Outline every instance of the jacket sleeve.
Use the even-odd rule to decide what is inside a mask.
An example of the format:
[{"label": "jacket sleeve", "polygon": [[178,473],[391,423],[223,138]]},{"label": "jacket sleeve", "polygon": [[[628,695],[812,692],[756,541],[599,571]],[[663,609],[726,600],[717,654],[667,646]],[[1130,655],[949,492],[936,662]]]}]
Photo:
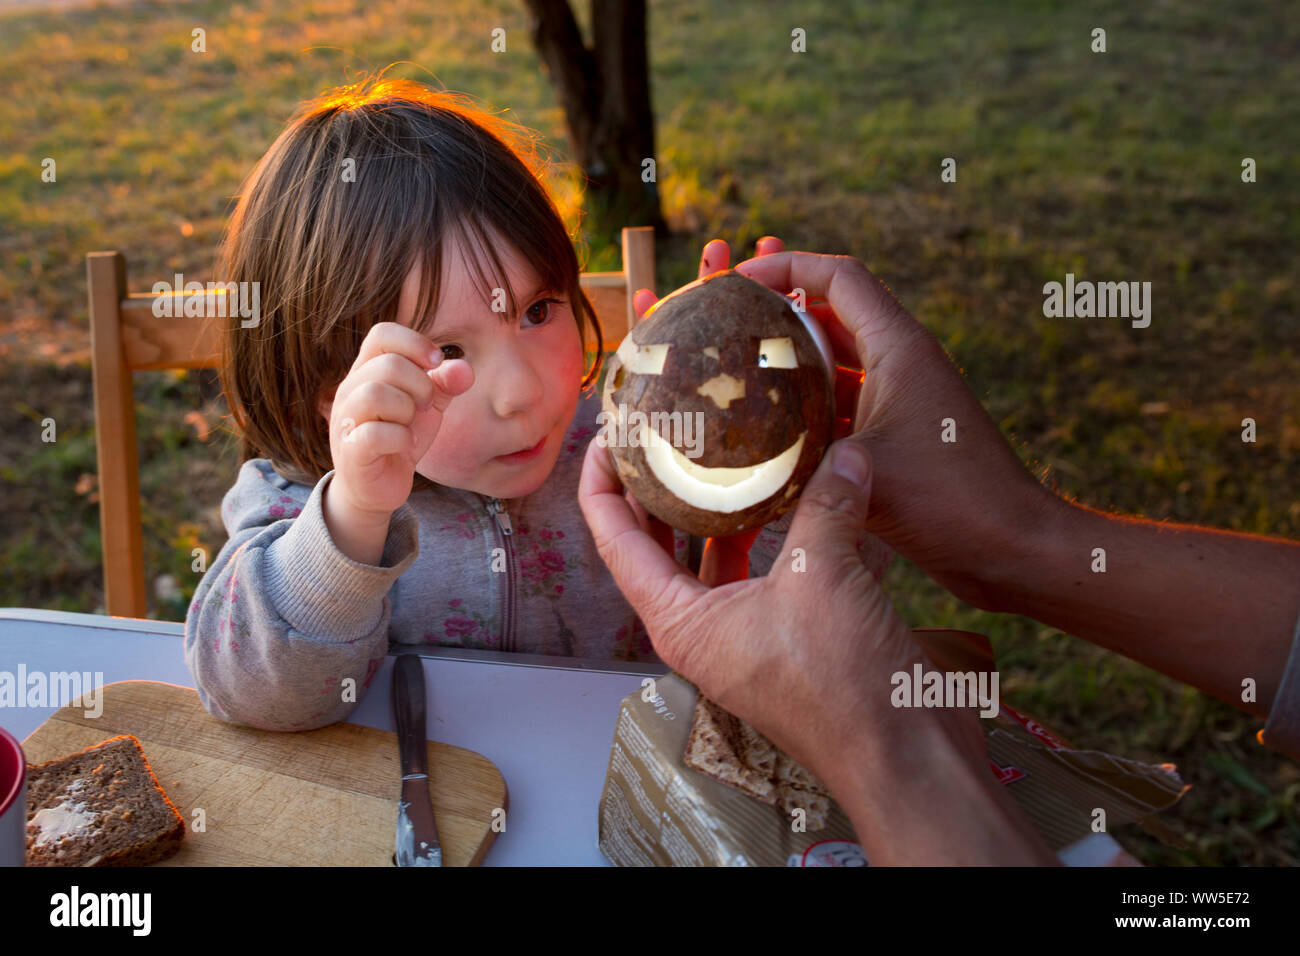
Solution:
[{"label": "jacket sleeve", "polygon": [[184,654],[204,708],[221,720],[268,730],[295,731],[316,728],[343,720],[354,710],[387,653],[391,612],[390,587],[418,556],[418,519],[406,503],[394,514],[379,567],[359,563],[342,553],[333,542],[323,516],[322,497],[335,472],[329,472],[312,488],[282,478],[264,458],[244,462],[235,485],[223,499],[222,516],[230,537],[198,585],[185,622]]}]

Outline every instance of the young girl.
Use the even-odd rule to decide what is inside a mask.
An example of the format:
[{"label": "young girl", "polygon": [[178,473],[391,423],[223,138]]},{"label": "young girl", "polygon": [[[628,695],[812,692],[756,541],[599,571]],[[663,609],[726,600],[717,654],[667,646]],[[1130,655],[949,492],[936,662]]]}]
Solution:
[{"label": "young girl", "polygon": [[[646,633],[598,555],[575,497],[586,446],[598,431],[601,336],[594,313],[578,284],[579,268],[572,242],[544,187],[533,136],[462,99],[406,81],[375,78],[306,102],[251,173],[229,226],[217,271],[223,282],[259,281],[261,313],[247,328],[235,317],[224,331],[222,381],[246,459],[221,508],[229,539],[201,581],[187,616],[184,653],[204,706],[220,719],[267,729],[303,730],[343,720],[368,686],[393,641],[611,659],[658,661]],[[770,564],[780,540],[758,546],[750,556]],[[675,533],[676,556],[684,560],[687,538]],[[585,369],[584,344],[597,358]],[[341,690],[351,677],[356,696]]]}]

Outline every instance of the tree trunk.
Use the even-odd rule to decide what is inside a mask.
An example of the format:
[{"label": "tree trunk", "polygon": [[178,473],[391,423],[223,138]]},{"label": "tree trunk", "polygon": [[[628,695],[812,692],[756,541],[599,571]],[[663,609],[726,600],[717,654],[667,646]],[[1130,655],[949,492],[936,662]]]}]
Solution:
[{"label": "tree trunk", "polygon": [[533,41],[555,84],[570,133],[574,156],[588,180],[585,197],[589,233],[617,246],[622,226],[653,226],[660,237],[668,235],[661,211],[657,186],[657,168],[645,161],[655,159],[655,129],[649,89],[645,0],[592,0],[593,49],[587,49],[567,0],[525,0],[533,16]]}]

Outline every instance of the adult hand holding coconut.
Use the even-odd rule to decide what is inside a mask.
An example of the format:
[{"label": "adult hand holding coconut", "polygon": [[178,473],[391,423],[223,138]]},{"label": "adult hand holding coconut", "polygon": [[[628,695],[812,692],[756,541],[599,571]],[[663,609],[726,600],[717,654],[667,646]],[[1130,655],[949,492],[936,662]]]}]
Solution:
[{"label": "adult hand holding coconut", "polygon": [[[1300,640],[1294,615],[1300,603],[1300,546],[1293,542],[1105,515],[1055,497],[1028,473],[933,337],[854,258],[778,252],[743,262],[735,270],[783,293],[802,288],[842,362],[857,361],[866,370],[854,417],[855,435],[835,445],[804,489],[783,549],[766,578],[745,581],[742,567],[696,580],[649,537],[628,504],[606,450],[593,441],[584,466],[579,500],[605,562],[642,620],[660,657],[718,704],[745,720],[819,777],[848,812],[872,862],[1053,862],[1018,810],[992,782],[975,743],[974,717],[940,710],[896,710],[886,704],[889,675],[918,659],[919,651],[853,547],[863,525],[963,599],[984,609],[1029,615],[1139,660],[1257,715],[1272,715],[1262,741],[1300,760]],[[851,443],[871,450],[871,500],[830,469]],[[1088,574],[1087,555],[1105,546],[1116,574]],[[1243,673],[1259,680],[1259,698],[1243,702],[1238,681]],[[806,554],[806,572],[792,570],[796,548]],[[885,818],[891,821],[890,840],[872,827]],[[955,424],[955,442],[941,438]],[[832,313],[811,301],[826,298]]]},{"label": "adult hand holding coconut", "polygon": [[836,361],[866,370],[856,395],[837,382],[837,402],[871,452],[875,473],[869,530],[965,602],[988,610],[985,580],[1004,569],[1003,558],[1018,551],[1052,499],[1016,456],[933,334],[916,320],[860,261],[853,257],[784,252],[740,263],[735,270],[780,292],[803,289],[809,310],[830,337]]},{"label": "adult hand holding coconut", "polygon": [[[983,610],[1024,615],[1123,654],[1257,716],[1270,718],[1261,741],[1300,760],[1300,543],[1104,513],[1054,495],[1026,469],[935,339],[860,262],[850,257],[784,252],[744,261],[735,270],[780,292],[802,287],[810,300],[824,296],[833,311],[809,305],[832,340],[837,361],[857,361],[866,371],[854,418],[854,432],[870,450],[874,464],[873,500],[866,528],[958,597]],[[1246,677],[1258,688],[1254,696],[1241,692]],[[1108,564],[1097,567],[1098,548]]]},{"label": "adult hand holding coconut", "polygon": [[[712,540],[720,548],[698,579],[670,557],[663,540],[650,537],[658,524],[629,501],[608,450],[597,440],[589,445],[579,489],[580,504],[603,559],[641,619],[660,657],[726,710],[747,721],[823,781],[849,815],[872,863],[1049,863],[1055,859],[1037,839],[1023,814],[988,772],[982,734],[972,714],[950,710],[900,710],[890,705],[891,675],[923,660],[918,646],[858,554],[857,543],[867,518],[873,468],[859,437],[835,444],[805,485],[783,549],[766,577],[746,580],[743,559],[753,532]],[[796,549],[802,549],[803,562],[792,560]]]}]

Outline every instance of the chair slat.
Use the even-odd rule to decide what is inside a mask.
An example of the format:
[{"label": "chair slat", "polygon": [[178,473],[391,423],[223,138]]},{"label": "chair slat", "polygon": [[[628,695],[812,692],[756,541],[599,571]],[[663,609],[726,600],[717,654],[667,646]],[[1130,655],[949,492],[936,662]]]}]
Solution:
[{"label": "chair slat", "polygon": [[106,611],[112,616],[145,618],[146,609],[137,444],[132,375],[123,357],[119,305],[126,292],[125,259],[117,252],[93,252],[87,255],[87,268],[97,462]]},{"label": "chair slat", "polygon": [[[126,363],[132,371],[168,369],[174,368],[197,369],[218,367],[220,361],[221,335],[226,296],[222,289],[212,293],[192,294],[171,293],[163,296],[132,294],[121,302],[121,332]],[[165,298],[171,299],[171,315],[155,315],[155,303]],[[188,316],[184,314],[187,302],[192,310],[195,300],[204,299],[202,316]]]},{"label": "chair slat", "polygon": [[637,322],[632,301],[636,291],[643,288],[655,290],[655,252],[653,227],[635,227],[622,230],[622,260],[627,283],[626,308],[627,326],[630,330]]},{"label": "chair slat", "polygon": [[[628,332],[626,317],[626,285],[624,280],[620,287],[597,285],[585,289],[599,320],[601,328],[603,349],[607,351],[615,350]],[[590,340],[590,344],[594,349],[594,340]]]}]

